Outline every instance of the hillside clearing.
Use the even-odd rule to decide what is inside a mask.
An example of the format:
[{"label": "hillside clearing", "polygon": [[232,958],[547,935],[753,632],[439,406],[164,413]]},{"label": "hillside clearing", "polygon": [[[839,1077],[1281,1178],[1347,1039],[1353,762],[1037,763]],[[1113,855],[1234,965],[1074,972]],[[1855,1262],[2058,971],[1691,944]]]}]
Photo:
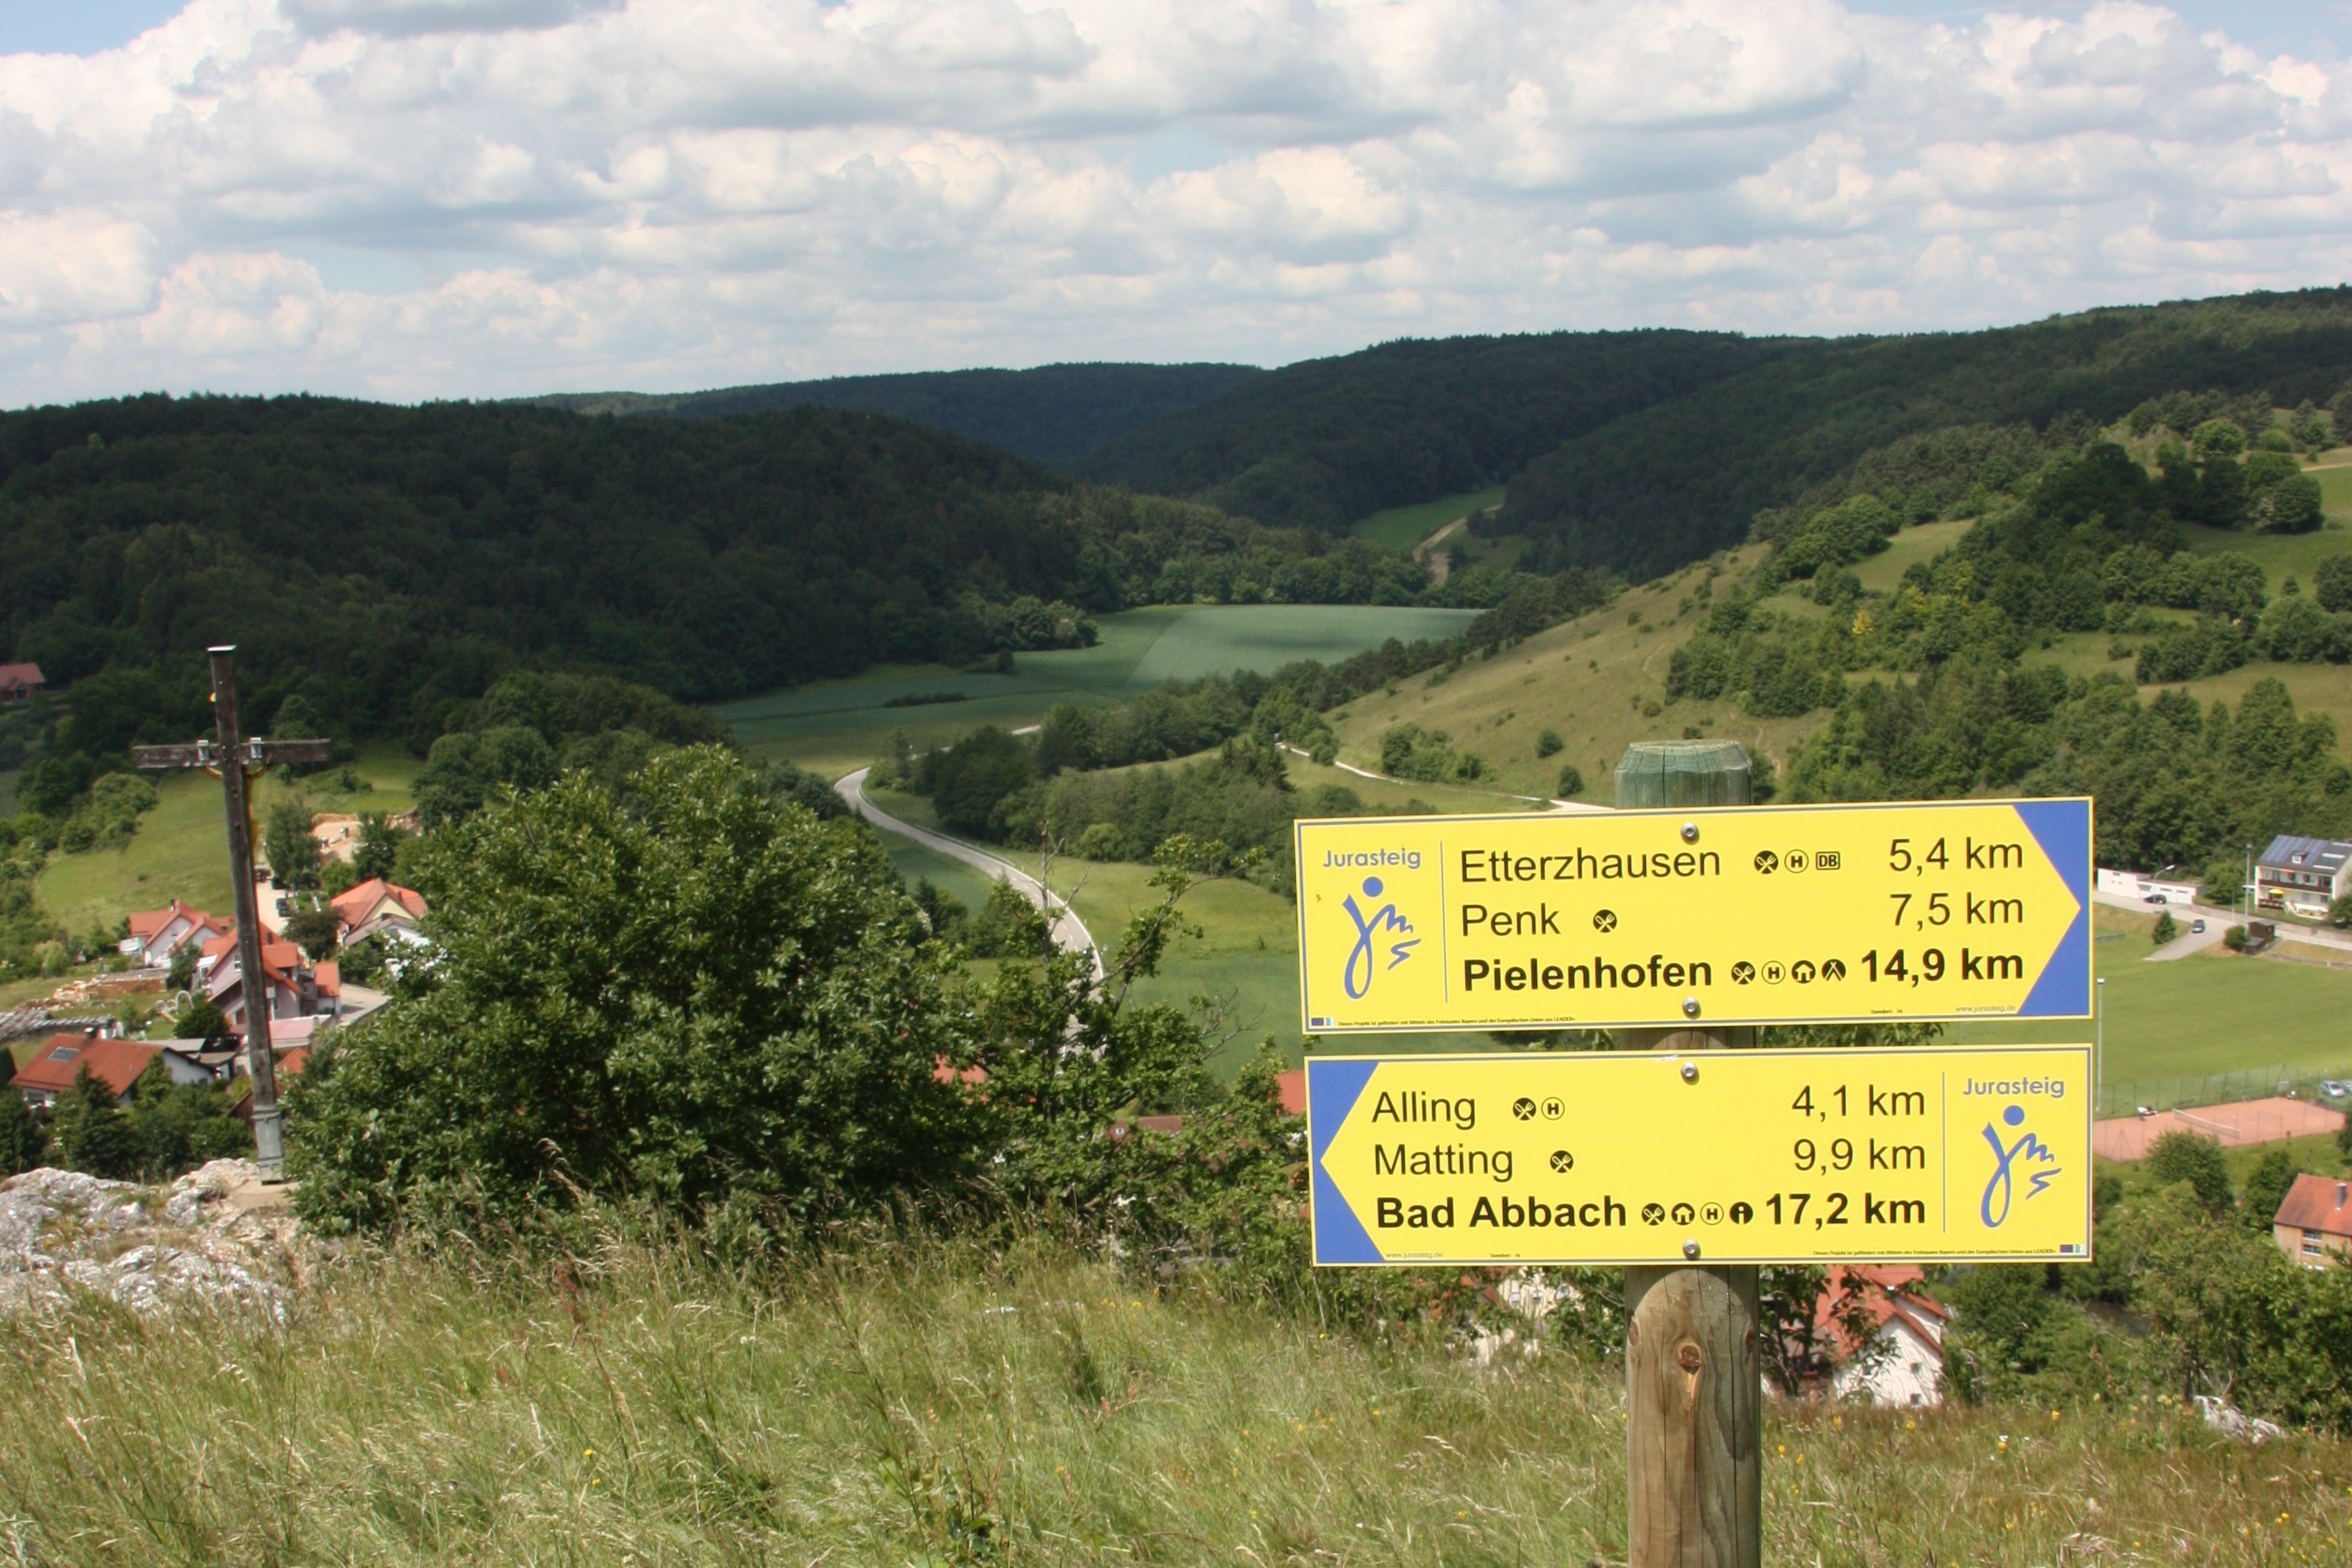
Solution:
[{"label": "hillside clearing", "polygon": [[1349,530],[1352,535],[1400,552],[1413,549],[1445,524],[1501,504],[1506,488],[1498,486],[1383,510],[1358,520]]}]

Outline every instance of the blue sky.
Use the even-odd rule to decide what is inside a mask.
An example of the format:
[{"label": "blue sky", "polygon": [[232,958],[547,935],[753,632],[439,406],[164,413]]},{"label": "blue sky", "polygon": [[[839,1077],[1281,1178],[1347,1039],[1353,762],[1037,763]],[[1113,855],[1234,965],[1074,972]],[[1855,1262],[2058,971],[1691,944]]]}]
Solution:
[{"label": "blue sky", "polygon": [[2352,9],[2345,4],[1951,5],[1923,0],[98,0],[37,5],[0,0],[0,404],[146,389],[319,390],[408,399],[622,385],[658,390],[837,373],[1100,358],[1292,360],[1404,335],[1664,325],[1830,333],[1975,327],[2105,304],[2342,282],[2352,270]]}]

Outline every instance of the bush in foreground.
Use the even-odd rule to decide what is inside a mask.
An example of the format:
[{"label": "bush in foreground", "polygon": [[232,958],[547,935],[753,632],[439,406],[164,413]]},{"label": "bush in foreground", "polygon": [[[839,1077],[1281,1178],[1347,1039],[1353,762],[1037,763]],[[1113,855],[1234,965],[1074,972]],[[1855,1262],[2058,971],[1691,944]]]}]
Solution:
[{"label": "bush in foreground", "polygon": [[732,1197],[783,1199],[805,1209],[836,1197],[856,1200],[960,1175],[971,1160],[977,1124],[971,1103],[937,1068],[971,1061],[971,1041],[944,950],[924,942],[894,867],[870,833],[774,800],[756,775],[714,747],[656,758],[639,779],[631,809],[583,774],[501,802],[430,848],[438,956],[415,994],[345,1034],[289,1095],[289,1155],[307,1218],[332,1228],[386,1222],[416,1192],[467,1188],[469,1200],[516,1211],[576,1188],[615,1197],[637,1195],[691,1213]]}]

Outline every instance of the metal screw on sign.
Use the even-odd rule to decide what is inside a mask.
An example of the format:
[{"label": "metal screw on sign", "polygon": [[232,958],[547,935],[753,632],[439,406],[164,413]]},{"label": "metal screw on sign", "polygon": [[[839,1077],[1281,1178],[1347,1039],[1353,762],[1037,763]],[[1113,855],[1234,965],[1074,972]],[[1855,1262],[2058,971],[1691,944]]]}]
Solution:
[{"label": "metal screw on sign", "polygon": [[1696,1082],[1699,1074],[1697,1065],[1692,1062],[1683,1062],[1680,1068],[1681,1076],[1685,1082]]},{"label": "metal screw on sign", "polygon": [[1682,1008],[1685,1017],[1696,1018],[1700,1011],[1700,1004],[1696,995],[1685,998]]},{"label": "metal screw on sign", "polygon": [[1699,1242],[1694,1239],[1684,1241],[1683,1251],[1685,1258],[1689,1260],[1696,1260],[1700,1257],[1701,1249]]},{"label": "metal screw on sign", "polygon": [[1681,826],[1681,836],[1685,842],[1696,842],[1699,836],[1699,831],[1696,822],[1686,821]]}]

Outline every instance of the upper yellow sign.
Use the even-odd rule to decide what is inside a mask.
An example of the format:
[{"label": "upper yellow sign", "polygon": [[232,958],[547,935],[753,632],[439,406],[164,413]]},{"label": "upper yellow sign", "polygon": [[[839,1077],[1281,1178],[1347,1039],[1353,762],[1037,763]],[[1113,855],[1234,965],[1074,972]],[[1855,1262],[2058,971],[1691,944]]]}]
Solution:
[{"label": "upper yellow sign", "polygon": [[1318,1264],[1764,1262],[1840,1260],[2036,1259],[2081,1261],[2091,1256],[2092,1049],[2087,1045],[1921,1050],[1566,1052],[1465,1058],[1308,1059],[1307,1082],[1314,1250]]},{"label": "upper yellow sign", "polygon": [[2084,1018],[2091,1015],[2091,801],[2066,799],[1517,815],[1301,821],[1296,827],[1303,1024],[1308,1032],[1984,1018]]}]

